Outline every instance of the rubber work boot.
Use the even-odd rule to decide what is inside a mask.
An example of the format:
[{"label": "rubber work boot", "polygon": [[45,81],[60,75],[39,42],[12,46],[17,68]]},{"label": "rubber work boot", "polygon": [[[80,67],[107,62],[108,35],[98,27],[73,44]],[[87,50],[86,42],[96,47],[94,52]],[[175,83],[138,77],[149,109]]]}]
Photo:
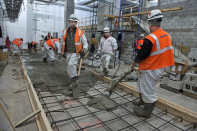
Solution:
[{"label": "rubber work boot", "polygon": [[140,117],[149,118],[150,117],[152,112],[154,109],[156,102],[152,103],[144,103],[144,108],[142,109],[137,106],[133,107],[135,108],[133,109],[135,114]]},{"label": "rubber work boot", "polygon": [[71,79],[71,84],[69,85],[69,89],[70,91],[76,86],[77,82],[76,78],[75,77]]},{"label": "rubber work boot", "polygon": [[47,60],[47,58],[43,58],[43,62],[46,62]]},{"label": "rubber work boot", "polygon": [[142,98],[141,93],[139,93],[140,97],[138,98],[141,100],[132,102],[133,104],[137,106],[144,105],[143,99]]},{"label": "rubber work boot", "polygon": [[104,72],[105,74],[103,75],[108,76],[108,74],[109,70],[108,72],[106,68],[105,67]]}]

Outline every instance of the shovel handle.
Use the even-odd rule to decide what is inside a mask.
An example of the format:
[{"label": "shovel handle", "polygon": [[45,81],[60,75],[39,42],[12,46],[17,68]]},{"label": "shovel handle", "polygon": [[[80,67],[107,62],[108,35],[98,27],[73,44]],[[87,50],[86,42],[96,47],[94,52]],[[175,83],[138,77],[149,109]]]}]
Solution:
[{"label": "shovel handle", "polygon": [[123,76],[113,85],[109,88],[104,91],[108,91],[113,90],[116,85],[121,81],[129,74],[131,73],[129,72],[128,72],[123,75],[125,76]]},{"label": "shovel handle", "polygon": [[88,52],[85,56],[84,58],[80,59],[80,64],[79,66],[78,77],[80,74],[82,63],[82,61],[88,56],[89,52],[88,50]]},{"label": "shovel handle", "polygon": [[80,59],[80,64],[79,66],[78,77],[80,74],[82,64],[82,60],[84,59]]}]

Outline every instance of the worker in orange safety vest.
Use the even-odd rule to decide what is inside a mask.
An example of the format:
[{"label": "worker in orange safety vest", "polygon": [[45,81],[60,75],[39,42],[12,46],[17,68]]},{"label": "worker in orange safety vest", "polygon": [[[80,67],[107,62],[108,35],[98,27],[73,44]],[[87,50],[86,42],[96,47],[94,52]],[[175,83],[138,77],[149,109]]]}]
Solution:
[{"label": "worker in orange safety vest", "polygon": [[32,42],[32,46],[34,49],[35,53],[37,53],[37,42],[33,41]]},{"label": "worker in orange safety vest", "polygon": [[66,53],[66,61],[68,65],[67,68],[67,72],[69,76],[71,79],[71,83],[69,86],[69,90],[73,90],[72,89],[77,86],[76,85],[78,81],[77,67],[76,67],[78,64],[78,59],[80,58],[80,54],[82,53],[86,54],[88,50],[88,45],[87,40],[83,31],[80,29],[75,26],[77,26],[78,18],[75,14],[71,14],[69,17],[69,23],[70,27],[65,30],[63,36],[63,50],[62,54]]},{"label": "worker in orange safety vest", "polygon": [[143,44],[144,38],[144,34],[141,34],[140,39],[136,41],[135,46],[136,50],[137,48],[137,54],[141,48],[141,47]]},{"label": "worker in orange safety vest", "polygon": [[22,55],[23,43],[23,39],[21,38],[15,38],[12,42],[11,46],[11,50],[15,56],[15,54],[19,54],[20,51]]},{"label": "worker in orange safety vest", "polygon": [[[148,21],[149,27],[151,34],[145,37],[143,44],[136,57],[132,63],[129,70],[131,72],[138,63],[139,65],[139,69],[140,75],[138,79],[137,87],[137,91],[138,91],[140,96],[140,100],[138,101],[134,101],[133,104],[137,106],[134,107],[134,112],[137,116],[141,117],[148,118],[150,117],[152,112],[154,109],[157,98],[157,97],[154,91],[155,91],[155,86],[160,79],[163,74],[164,70],[164,68],[170,66],[174,65],[174,60],[172,47],[172,43],[171,36],[166,32],[160,28],[160,25],[162,21],[163,16],[160,10],[156,9],[157,10],[152,10],[148,15]],[[144,105],[144,108],[139,108],[140,105]]]},{"label": "worker in orange safety vest", "polygon": [[58,52],[58,58],[61,59],[61,48],[59,39],[55,38],[48,40],[45,42],[44,43],[44,51],[45,53],[43,57],[43,62],[46,62],[48,58],[51,58],[51,63],[54,64],[55,59],[55,55],[53,50],[57,50]]}]

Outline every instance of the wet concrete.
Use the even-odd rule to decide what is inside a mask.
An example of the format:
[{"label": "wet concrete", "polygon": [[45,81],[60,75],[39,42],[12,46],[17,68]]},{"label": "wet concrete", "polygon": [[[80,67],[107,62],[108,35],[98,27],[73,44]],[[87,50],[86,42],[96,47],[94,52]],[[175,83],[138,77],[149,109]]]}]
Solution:
[{"label": "wet concrete", "polygon": [[108,98],[109,97],[103,96],[99,96],[101,97],[94,97],[94,98],[89,100],[87,104],[92,107],[96,109],[98,109],[104,111],[112,111],[117,109],[118,107],[118,105],[113,101]]},{"label": "wet concrete", "polygon": [[[39,83],[44,82],[47,87],[44,87],[40,88],[41,90],[46,91],[50,91],[57,94],[62,94],[66,96],[73,96],[73,92],[68,90],[68,87],[70,83],[71,83],[70,78],[67,73],[67,65],[65,60],[64,59],[58,60],[55,61],[55,65],[52,65],[49,59],[48,58],[47,62],[42,62],[42,58],[43,54],[41,53],[34,53],[24,52],[22,57],[21,58],[26,68],[28,74],[33,84],[34,83]],[[77,87],[73,89],[74,93],[76,94],[75,97],[85,96],[87,91],[92,87],[94,86],[94,84],[97,80],[89,71],[85,70],[81,70],[80,76],[77,85]]]}]

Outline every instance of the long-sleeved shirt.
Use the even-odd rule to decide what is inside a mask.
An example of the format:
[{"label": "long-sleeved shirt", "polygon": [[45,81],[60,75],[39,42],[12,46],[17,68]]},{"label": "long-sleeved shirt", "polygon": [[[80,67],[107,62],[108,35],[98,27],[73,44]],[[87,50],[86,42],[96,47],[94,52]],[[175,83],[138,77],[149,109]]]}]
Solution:
[{"label": "long-sleeved shirt", "polygon": [[141,48],[138,53],[134,61],[138,63],[139,63],[143,60],[145,59],[150,55],[153,45],[151,41],[145,38],[142,46],[141,47]]},{"label": "long-sleeved shirt", "polygon": [[90,42],[90,44],[94,44],[96,46],[98,43],[95,38],[92,38]]}]

